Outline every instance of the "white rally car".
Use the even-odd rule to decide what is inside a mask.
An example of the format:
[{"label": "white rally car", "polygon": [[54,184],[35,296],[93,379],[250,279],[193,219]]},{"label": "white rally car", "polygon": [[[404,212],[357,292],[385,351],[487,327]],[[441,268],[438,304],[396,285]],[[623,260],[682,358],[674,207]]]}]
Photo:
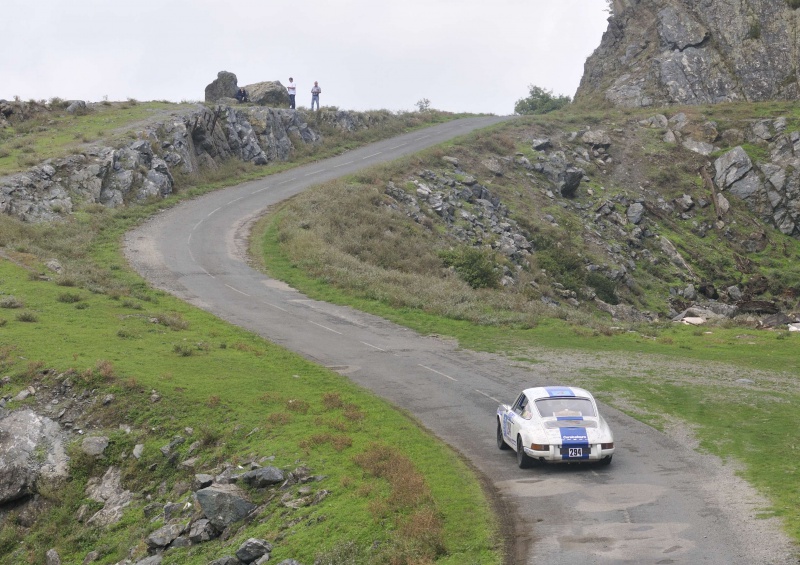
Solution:
[{"label": "white rally car", "polygon": [[577,387],[548,386],[524,389],[512,405],[500,405],[497,411],[497,445],[500,450],[511,448],[516,450],[519,468],[526,468],[537,462],[567,463],[586,462],[598,462],[606,466],[611,462],[614,451],[613,435],[605,420],[600,416],[595,399],[588,391]]}]

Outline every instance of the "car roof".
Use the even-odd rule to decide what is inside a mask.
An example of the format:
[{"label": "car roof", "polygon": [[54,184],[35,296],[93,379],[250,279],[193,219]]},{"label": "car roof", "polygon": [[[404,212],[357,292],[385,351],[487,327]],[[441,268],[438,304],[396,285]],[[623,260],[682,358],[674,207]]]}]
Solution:
[{"label": "car roof", "polygon": [[522,392],[531,400],[536,400],[544,398],[567,397],[583,397],[594,401],[592,394],[586,390],[581,388],[568,386],[547,386],[543,387],[536,387],[525,389]]}]

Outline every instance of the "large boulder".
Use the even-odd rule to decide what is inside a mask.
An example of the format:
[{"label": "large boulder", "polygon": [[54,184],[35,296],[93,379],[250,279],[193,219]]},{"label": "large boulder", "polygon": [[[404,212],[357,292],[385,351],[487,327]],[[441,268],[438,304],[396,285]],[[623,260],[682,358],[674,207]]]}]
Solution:
[{"label": "large boulder", "polygon": [[205,87],[205,102],[216,102],[222,98],[226,97],[230,98],[234,98],[238,88],[238,80],[235,74],[227,71],[220,71],[216,80]]},{"label": "large boulder", "polygon": [[288,107],[289,103],[289,97],[286,88],[278,81],[267,81],[252,84],[244,87],[247,92],[249,101],[255,104],[271,107]]},{"label": "large boulder", "polygon": [[247,500],[243,491],[234,485],[216,485],[197,491],[195,495],[203,514],[217,530],[223,530],[228,526],[246,517],[256,506]]},{"label": "large boulder", "polygon": [[37,415],[33,411],[26,409],[10,413],[0,420],[0,504],[13,501],[34,494],[37,482],[43,479],[56,479],[65,478],[68,473],[68,458],[66,454],[62,432],[58,424],[48,418]]}]

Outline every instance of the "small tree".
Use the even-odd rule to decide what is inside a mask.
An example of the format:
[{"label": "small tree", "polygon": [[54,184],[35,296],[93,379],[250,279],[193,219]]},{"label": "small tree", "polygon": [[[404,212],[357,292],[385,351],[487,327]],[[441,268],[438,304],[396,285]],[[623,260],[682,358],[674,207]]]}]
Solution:
[{"label": "small tree", "polygon": [[529,85],[529,97],[521,99],[517,101],[514,108],[514,112],[521,115],[534,114],[545,114],[561,108],[571,102],[571,97],[563,95],[554,96],[552,91],[533,85]]},{"label": "small tree", "polygon": [[425,112],[430,110],[431,108],[430,103],[431,105],[430,100],[426,98],[421,98],[423,99],[418,100],[415,104],[419,112]]}]

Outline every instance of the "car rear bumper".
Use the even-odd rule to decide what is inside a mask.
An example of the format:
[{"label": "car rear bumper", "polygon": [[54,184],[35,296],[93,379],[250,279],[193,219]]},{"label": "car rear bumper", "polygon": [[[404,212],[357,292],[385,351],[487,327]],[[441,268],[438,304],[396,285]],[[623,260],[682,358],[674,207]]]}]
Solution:
[{"label": "car rear bumper", "polygon": [[589,453],[581,457],[570,457],[562,453],[562,445],[550,445],[548,450],[536,450],[525,447],[524,450],[526,455],[535,460],[551,463],[569,463],[596,462],[608,458],[614,454],[615,448],[606,449],[602,449],[600,444],[593,444],[589,446]]}]

